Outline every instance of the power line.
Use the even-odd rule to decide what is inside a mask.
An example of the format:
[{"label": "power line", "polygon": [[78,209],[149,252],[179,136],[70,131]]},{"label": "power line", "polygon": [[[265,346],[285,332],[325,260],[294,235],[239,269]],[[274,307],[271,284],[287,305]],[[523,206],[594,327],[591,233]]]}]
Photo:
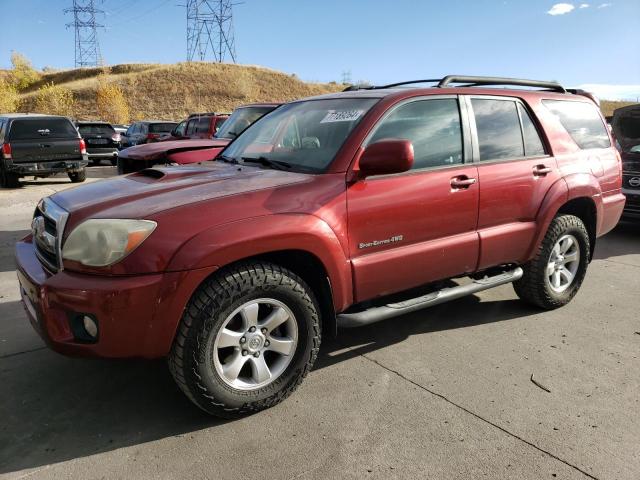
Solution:
[{"label": "power line", "polygon": [[204,61],[212,54],[215,62],[223,62],[228,55],[235,64],[236,58],[232,7],[238,4],[228,0],[187,0],[186,4],[187,24],[187,61],[199,60]]},{"label": "power line", "polygon": [[95,7],[95,0],[73,0],[73,6],[64,10],[64,13],[73,13],[73,21],[66,24],[67,28],[73,27],[75,36],[75,67],[94,67],[102,64],[102,60],[97,35],[97,28],[103,27],[103,25],[96,23],[96,14],[103,14],[105,12]]}]

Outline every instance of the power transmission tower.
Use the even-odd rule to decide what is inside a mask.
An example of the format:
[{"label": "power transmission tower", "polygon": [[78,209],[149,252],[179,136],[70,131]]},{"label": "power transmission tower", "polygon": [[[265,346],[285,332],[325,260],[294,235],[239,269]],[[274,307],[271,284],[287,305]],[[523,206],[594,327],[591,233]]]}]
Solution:
[{"label": "power transmission tower", "polygon": [[97,29],[104,26],[96,22],[96,15],[105,12],[95,7],[95,0],[73,0],[73,6],[64,10],[64,13],[73,13],[73,21],[66,24],[67,28],[73,27],[75,32],[75,67],[94,67],[100,65],[102,62],[97,35]]},{"label": "power transmission tower", "polygon": [[199,60],[204,61],[212,52],[215,62],[223,62],[226,56],[230,57],[232,62],[236,62],[235,42],[234,37],[232,7],[238,4],[228,0],[187,0],[186,4],[187,12],[187,61]]}]

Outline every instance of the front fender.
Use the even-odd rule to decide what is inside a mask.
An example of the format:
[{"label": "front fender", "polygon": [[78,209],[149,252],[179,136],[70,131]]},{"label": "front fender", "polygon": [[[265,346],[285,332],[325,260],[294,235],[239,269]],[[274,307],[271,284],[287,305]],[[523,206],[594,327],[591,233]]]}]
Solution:
[{"label": "front fender", "polygon": [[213,227],[203,231],[183,244],[169,262],[168,271],[176,271],[191,270],[214,266],[221,267],[246,258],[268,253],[287,250],[305,251],[315,256],[325,266],[333,291],[334,305],[337,311],[342,310],[352,303],[352,283],[350,266],[338,238],[328,224],[319,218],[309,214],[277,214],[250,218]]}]

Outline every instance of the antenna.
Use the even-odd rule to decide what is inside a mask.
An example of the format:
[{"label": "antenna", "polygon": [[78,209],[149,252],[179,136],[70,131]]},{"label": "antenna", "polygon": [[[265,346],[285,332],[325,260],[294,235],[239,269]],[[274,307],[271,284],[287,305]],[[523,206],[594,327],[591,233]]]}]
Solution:
[{"label": "antenna", "polygon": [[73,13],[73,22],[67,23],[67,28],[73,27],[75,31],[75,67],[94,67],[102,64],[102,60],[97,37],[97,28],[104,26],[96,22],[96,15],[105,13],[95,7],[95,0],[73,0],[73,6],[64,10],[64,13]]},{"label": "antenna", "polygon": [[215,62],[223,62],[228,55],[232,62],[236,63],[236,57],[233,24],[232,6],[239,4],[228,0],[187,0],[186,4],[187,14],[187,61],[199,60],[204,61],[212,53]]}]

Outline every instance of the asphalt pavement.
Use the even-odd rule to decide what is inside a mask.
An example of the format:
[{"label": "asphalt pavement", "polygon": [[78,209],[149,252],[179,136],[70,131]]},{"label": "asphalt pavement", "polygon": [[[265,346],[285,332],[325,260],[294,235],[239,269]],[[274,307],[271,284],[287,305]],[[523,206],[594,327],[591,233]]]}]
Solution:
[{"label": "asphalt pavement", "polygon": [[[0,479],[34,478],[55,479],[73,478],[318,479],[346,478],[507,479],[639,479],[640,471],[640,224],[621,224],[599,242],[584,284],[574,301],[560,310],[542,312],[520,303],[509,285],[365,328],[343,331],[337,339],[325,339],[316,367],[295,394],[277,407],[240,420],[224,421],[206,416],[189,402],[175,386],[163,361],[121,361],[67,358],[49,351],[31,328],[20,303],[13,259],[13,243],[27,232],[37,199],[71,186],[65,176],[31,182],[18,190],[0,190]],[[88,181],[115,174],[114,167],[91,167]]]}]

